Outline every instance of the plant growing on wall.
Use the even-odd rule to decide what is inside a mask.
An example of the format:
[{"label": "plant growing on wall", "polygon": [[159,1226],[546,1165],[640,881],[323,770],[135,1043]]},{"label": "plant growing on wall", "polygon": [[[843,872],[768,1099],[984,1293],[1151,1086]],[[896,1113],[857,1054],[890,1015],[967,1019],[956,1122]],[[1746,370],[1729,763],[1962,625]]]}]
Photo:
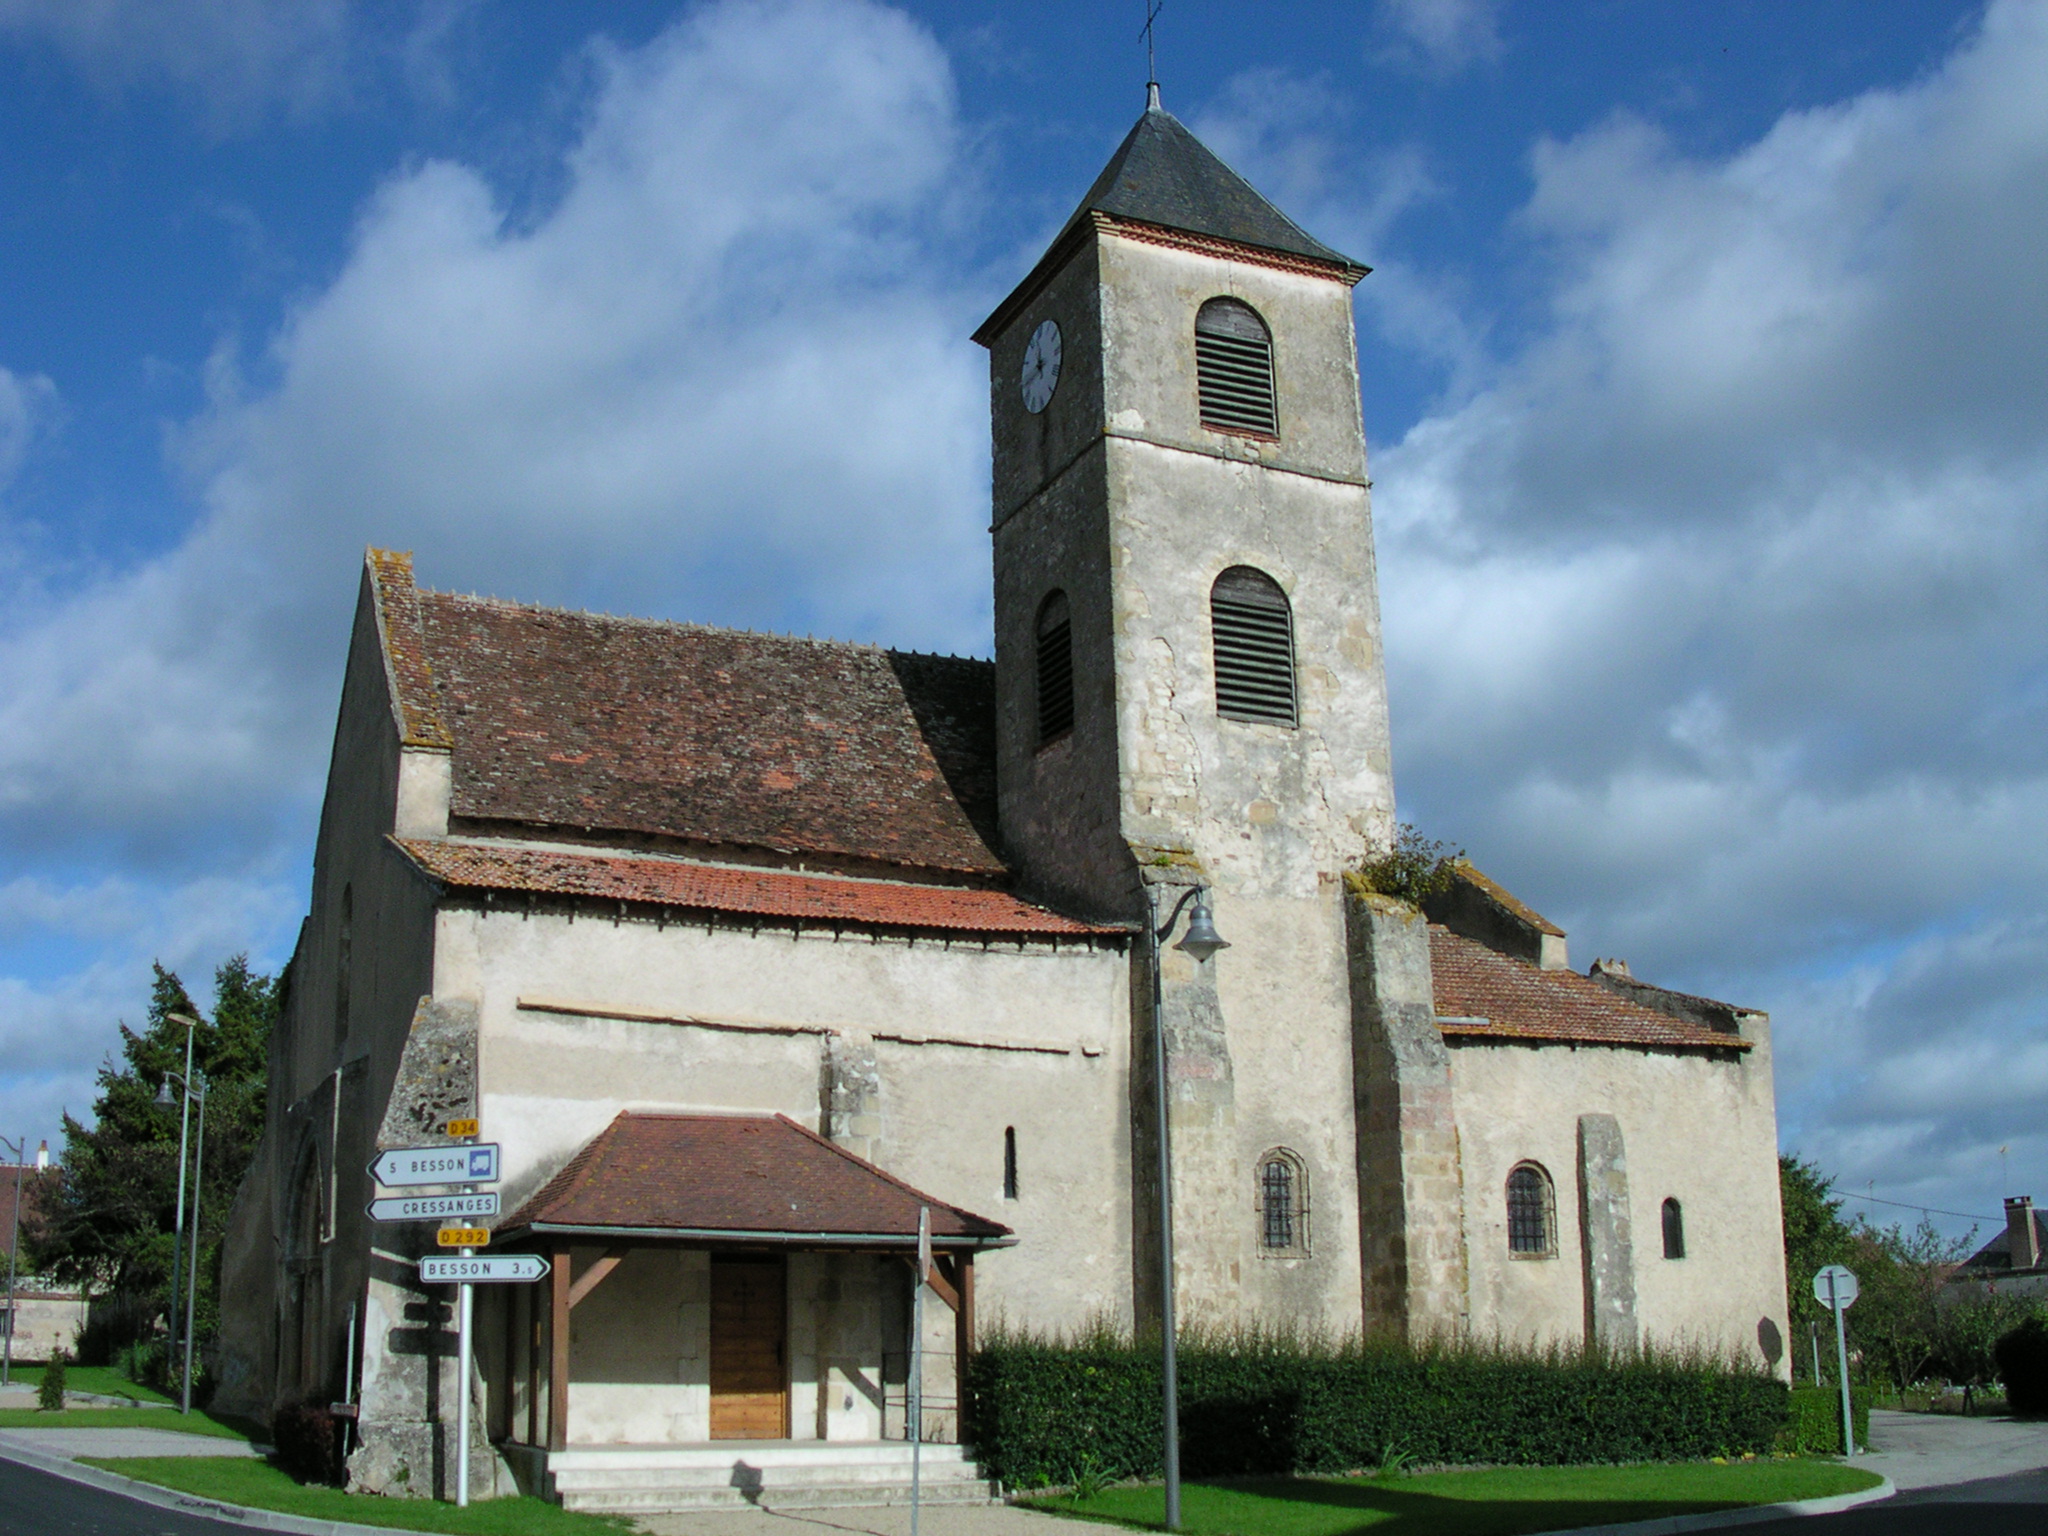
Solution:
[{"label": "plant growing on wall", "polygon": [[1418,906],[1450,885],[1454,865],[1465,857],[1465,849],[1453,849],[1446,843],[1425,838],[1413,824],[1400,824],[1393,847],[1383,856],[1365,861],[1346,875],[1347,884],[1355,891],[1389,896]]}]

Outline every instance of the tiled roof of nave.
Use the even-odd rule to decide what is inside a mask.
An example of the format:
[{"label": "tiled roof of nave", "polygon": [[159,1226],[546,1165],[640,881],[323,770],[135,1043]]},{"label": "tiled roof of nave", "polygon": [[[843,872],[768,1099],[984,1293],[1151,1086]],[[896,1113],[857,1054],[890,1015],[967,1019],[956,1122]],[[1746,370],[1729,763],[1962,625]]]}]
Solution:
[{"label": "tiled roof of nave", "polygon": [[1752,1044],[1740,1036],[1659,1012],[1619,995],[1590,978],[1573,971],[1545,969],[1498,952],[1433,923],[1428,927],[1435,1006],[1444,1035],[1457,1039],[1745,1050]]},{"label": "tiled roof of nave", "polygon": [[453,749],[452,812],[456,817],[540,826],[662,835],[706,843],[825,855],[974,875],[1000,875],[1004,867],[994,853],[994,670],[990,662],[892,652],[873,647],[549,609],[422,590],[417,593],[420,633]]}]

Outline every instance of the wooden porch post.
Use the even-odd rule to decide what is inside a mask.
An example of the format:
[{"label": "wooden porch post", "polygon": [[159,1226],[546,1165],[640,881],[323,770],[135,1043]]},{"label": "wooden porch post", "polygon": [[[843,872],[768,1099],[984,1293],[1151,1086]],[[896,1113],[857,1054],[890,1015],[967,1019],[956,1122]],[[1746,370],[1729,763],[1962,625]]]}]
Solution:
[{"label": "wooden porch post", "polygon": [[955,1277],[959,1303],[955,1311],[956,1387],[961,1437],[964,1443],[969,1402],[968,1369],[973,1350],[975,1321],[974,1308],[974,1257],[971,1251],[963,1251],[955,1258]]},{"label": "wooden porch post", "polygon": [[541,1369],[543,1326],[541,1301],[538,1286],[521,1286],[523,1307],[522,1313],[526,1350],[525,1372],[527,1379],[527,1421],[525,1443],[532,1446],[544,1444],[540,1413]]},{"label": "wooden porch post", "polygon": [[568,1400],[570,1365],[570,1322],[571,1250],[563,1246],[552,1254],[551,1280],[548,1450],[566,1449],[568,1427]]}]

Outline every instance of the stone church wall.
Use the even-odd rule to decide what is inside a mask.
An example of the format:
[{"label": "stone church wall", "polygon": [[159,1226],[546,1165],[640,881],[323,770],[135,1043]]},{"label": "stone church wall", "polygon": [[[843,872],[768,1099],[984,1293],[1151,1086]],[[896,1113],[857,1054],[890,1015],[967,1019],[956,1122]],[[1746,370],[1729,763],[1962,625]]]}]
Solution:
[{"label": "stone church wall", "polygon": [[[834,1084],[866,1058],[856,1151],[921,1189],[1015,1227],[1020,1242],[977,1265],[980,1317],[1041,1329],[1075,1329],[1100,1314],[1129,1320],[1126,958],[1119,947],[982,945],[744,929],[536,910],[449,908],[442,911],[435,983],[446,995],[480,995],[484,1131],[504,1147],[504,1203],[511,1211],[623,1109],[781,1112],[811,1128],[829,1130]],[[1017,1130],[1019,1197],[1004,1198],[1004,1128]]]},{"label": "stone church wall", "polygon": [[[1609,1341],[1707,1346],[1785,1370],[1786,1313],[1767,1023],[1750,1015],[1743,1032],[1755,1044],[1744,1056],[1595,1046],[1460,1044],[1449,1052],[1461,1132],[1474,1327],[1509,1340],[1574,1343],[1585,1338],[1590,1317]],[[1505,1187],[1510,1170],[1526,1159],[1539,1163],[1553,1180],[1558,1235],[1555,1259],[1509,1255]],[[1665,1198],[1680,1200],[1686,1257],[1663,1257],[1661,1209]],[[1616,1272],[1616,1244],[1626,1241],[1627,1274]]]}]

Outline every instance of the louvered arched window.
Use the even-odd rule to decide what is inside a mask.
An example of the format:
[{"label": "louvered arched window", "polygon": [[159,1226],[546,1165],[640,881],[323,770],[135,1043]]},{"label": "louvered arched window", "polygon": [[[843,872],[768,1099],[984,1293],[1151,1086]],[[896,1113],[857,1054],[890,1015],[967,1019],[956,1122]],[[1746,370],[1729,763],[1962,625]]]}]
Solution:
[{"label": "louvered arched window", "polygon": [[1260,571],[1239,565],[1222,572],[1212,588],[1212,623],[1217,709],[1223,717],[1293,727],[1297,722],[1294,653],[1290,604],[1277,583]]},{"label": "louvered arched window", "polygon": [[1511,1170],[1506,1187],[1509,1245],[1511,1256],[1534,1258],[1555,1256],[1557,1250],[1555,1208],[1552,1181],[1540,1164],[1525,1162]]},{"label": "louvered arched window", "polygon": [[1202,424],[1211,429],[1274,437],[1278,434],[1271,333],[1258,313],[1238,299],[1212,298],[1198,310],[1195,333],[1199,410]]},{"label": "louvered arched window", "polygon": [[1063,591],[1055,591],[1042,602],[1036,625],[1036,694],[1038,742],[1042,746],[1071,731],[1074,721],[1074,700],[1071,625],[1068,601]]}]

